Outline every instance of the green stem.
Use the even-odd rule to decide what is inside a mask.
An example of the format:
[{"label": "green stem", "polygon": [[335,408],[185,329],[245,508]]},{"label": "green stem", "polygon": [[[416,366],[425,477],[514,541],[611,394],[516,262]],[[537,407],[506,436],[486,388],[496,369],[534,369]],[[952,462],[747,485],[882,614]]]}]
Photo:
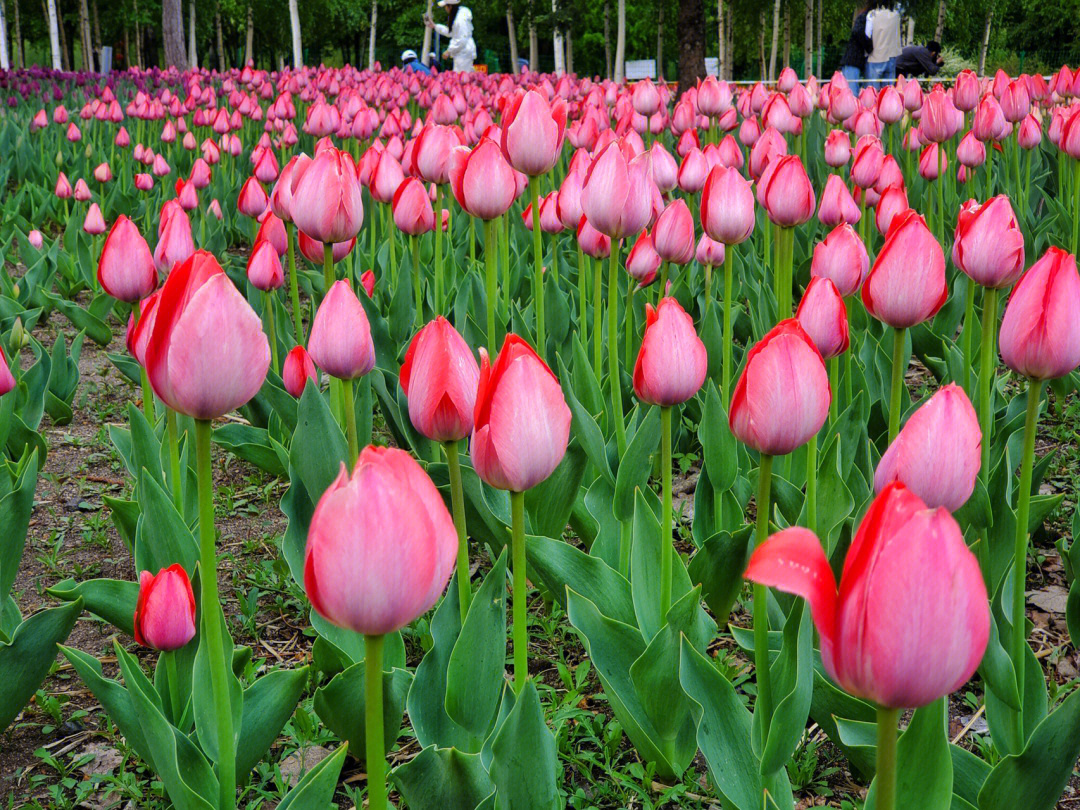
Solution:
[{"label": "green stem", "polygon": [[1032,158],[1034,149],[1028,149],[1025,155],[1025,176],[1021,192],[1023,219],[1025,225],[1028,219],[1029,207],[1029,195],[1031,179]]},{"label": "green stem", "polygon": [[340,380],[341,388],[342,408],[346,425],[346,431],[349,455],[349,471],[355,466],[359,451],[353,385],[353,379]]},{"label": "green stem", "polygon": [[704,299],[703,314],[707,315],[711,309],[712,301],[712,297],[711,293],[712,283],[713,265],[705,265],[704,270],[704,291],[703,289]]},{"label": "green stem", "polygon": [[218,752],[219,810],[232,810],[236,803],[236,785],[235,762],[236,745],[232,724],[232,713],[229,683],[231,662],[226,661],[222,629],[218,584],[214,521],[213,488],[211,464],[211,421],[198,419],[195,423],[198,489],[202,627],[201,644],[205,644],[209,659],[211,687],[217,720]]},{"label": "green stem", "polygon": [[985,163],[986,169],[986,183],[987,187],[986,194],[986,199],[989,200],[994,194],[993,165],[994,148],[992,142],[988,142],[986,148],[986,159]]},{"label": "green stem", "polygon": [[165,412],[169,446],[170,468],[174,504],[180,514],[184,515],[183,480],[181,474],[177,420],[176,412],[166,406]]},{"label": "green stem", "polygon": [[876,810],[896,810],[896,761],[898,709],[878,707],[877,712],[876,783]]},{"label": "green stem", "polygon": [[447,460],[451,490],[453,517],[458,539],[458,548],[456,566],[460,615],[463,624],[471,603],[471,596],[465,510],[458,442],[448,441],[443,444]]},{"label": "green stem", "polygon": [[[767,607],[767,590],[764,585],[756,584],[753,587],[753,610],[755,669],[758,693],[755,713],[760,709],[763,714],[763,729],[769,728],[773,710],[768,640],[769,622]],[[771,490],[772,456],[762,454],[760,460],[758,490],[756,504],[757,511],[755,547],[759,547],[767,539],[770,507]]]},{"label": "green stem", "polygon": [[515,693],[520,693],[528,676],[527,643],[528,636],[526,611],[527,601],[525,567],[524,502],[524,492],[511,492],[512,526],[512,620],[514,687]]},{"label": "green stem", "polygon": [[324,243],[324,284],[325,288],[324,293],[324,297],[328,294],[334,282],[335,278],[333,255],[333,247],[332,243]]},{"label": "green stem", "polygon": [[416,309],[414,323],[414,327],[418,328],[423,322],[423,306],[422,275],[420,271],[419,260],[419,243],[416,235],[411,235],[410,237],[412,260],[412,281],[415,291],[415,305]]},{"label": "green stem", "polygon": [[839,392],[838,388],[839,376],[839,354],[828,359],[827,363],[828,369],[831,396],[829,421],[830,419],[830,424],[834,424],[838,418],[839,402]]},{"label": "green stem", "polygon": [[267,317],[267,323],[266,328],[271,351],[271,358],[272,368],[275,373],[280,373],[280,369],[278,353],[278,345],[276,329],[276,320],[274,308],[274,294],[268,290],[265,293],[265,309]]},{"label": "green stem", "polygon": [[938,214],[938,227],[939,235],[938,240],[943,246],[945,242],[945,226],[944,187],[945,182],[943,162],[944,158],[944,144],[938,144],[937,152],[938,172],[938,176],[935,184],[937,188]]},{"label": "green stem", "polygon": [[592,324],[593,350],[593,370],[598,382],[601,378],[603,358],[602,353],[603,329],[601,325],[602,319],[602,283],[603,263],[602,259],[591,257],[590,260],[593,266],[593,320]]},{"label": "green stem", "polygon": [[972,364],[971,343],[971,334],[974,328],[974,303],[976,282],[969,276],[965,276],[966,280],[965,299],[965,316],[961,334],[963,363],[963,371],[962,386],[965,392],[970,396],[972,392],[971,385],[971,370]]},{"label": "green stem", "polygon": [[722,380],[723,402],[725,408],[730,407],[730,386],[732,359],[733,322],[732,309],[732,293],[733,279],[734,245],[726,246],[724,265],[723,340],[722,359]]},{"label": "green stem", "polygon": [[178,678],[176,664],[176,650],[170,650],[161,652],[161,659],[165,666],[167,676],[169,683],[169,691],[172,725],[179,727],[181,717],[182,707],[180,703]]},{"label": "green stem", "polygon": [[578,313],[579,321],[578,328],[579,338],[583,347],[588,345],[587,330],[587,278],[585,270],[585,262],[584,253],[579,243],[577,246],[577,271],[578,293]]},{"label": "green stem", "polygon": [[539,354],[542,358],[546,357],[545,303],[543,283],[542,248],[542,234],[540,224],[539,197],[539,177],[530,177],[529,184],[532,206],[534,262],[534,287],[533,294],[536,310],[536,325],[537,349]]},{"label": "green stem", "polygon": [[996,342],[998,299],[998,289],[986,288],[984,292],[983,305],[978,404],[978,411],[982,436],[981,446],[982,458],[980,473],[984,486],[989,488],[990,454],[993,430],[993,412],[992,397],[996,372]]},{"label": "green stem", "polygon": [[671,602],[672,556],[675,552],[673,546],[672,493],[672,406],[660,408],[662,434],[661,438],[663,506],[662,514],[663,518],[660,547],[661,555],[660,578],[660,616],[666,617]]},{"label": "green stem", "polygon": [[792,317],[792,293],[793,273],[792,268],[794,244],[794,230],[790,228],[779,228],[777,234],[778,252],[780,259],[777,271],[779,284],[778,297],[778,320],[782,320]]},{"label": "green stem", "polygon": [[495,245],[496,238],[495,231],[495,220],[485,222],[484,245],[484,254],[486,269],[486,306],[488,341],[488,351],[493,358],[497,351],[497,344],[495,310],[497,291],[497,275]]},{"label": "green stem", "polygon": [[662,261],[659,278],[657,298],[658,303],[664,297],[667,286],[669,270],[669,265],[667,261]]},{"label": "green stem", "polygon": [[370,264],[374,270],[376,264],[377,242],[377,237],[376,233],[379,214],[377,211],[373,211],[369,220],[370,252]]},{"label": "green stem", "polygon": [[510,216],[508,212],[501,217],[499,229],[501,233],[501,262],[504,300],[504,309],[508,314],[510,305],[511,291],[510,246]]},{"label": "green stem", "polygon": [[809,441],[807,449],[807,482],[806,487],[808,528],[813,532],[817,533],[817,494],[818,450],[818,437],[816,433]]},{"label": "green stem", "polygon": [[1071,252],[1076,255],[1078,248],[1078,237],[1080,237],[1080,160],[1075,160],[1074,165],[1073,177],[1074,183],[1074,190],[1073,225],[1072,231]]},{"label": "green stem", "polygon": [[904,383],[904,374],[905,370],[904,359],[905,328],[893,328],[894,335],[892,361],[892,371],[890,405],[888,417],[889,432],[888,436],[890,444],[899,432],[902,404],[902,391]]},{"label": "green stem", "polygon": [[[140,364],[140,376],[143,404],[143,412],[152,428],[156,420],[154,400],[154,396],[145,367]],[[131,309],[134,320],[134,324],[137,326],[140,319],[140,306],[138,302],[131,303]]]},{"label": "green stem", "polygon": [[[1023,695],[1026,636],[1025,601],[1025,587],[1032,472],[1034,460],[1035,442],[1043,380],[1028,379],[1027,402],[1018,498],[1013,569],[1013,588],[1011,653],[1020,694]],[[1021,730],[1019,743],[1022,748],[1023,741],[1022,721],[1017,724]],[[1022,717],[1022,711],[1018,716],[1018,722]]]},{"label": "green stem", "polygon": [[435,250],[434,306],[436,315],[441,314],[443,310],[443,284],[444,280],[443,269],[443,235],[441,217],[442,190],[441,186],[436,186],[435,223]]},{"label": "green stem", "polygon": [[621,373],[618,354],[618,312],[619,252],[618,243],[613,239],[610,257],[608,287],[608,368],[610,390],[612,402],[612,415],[614,422],[619,458],[625,454],[627,445],[624,421],[621,382]]},{"label": "green stem", "polygon": [[383,709],[383,651],[384,637],[380,635],[366,635],[365,640],[365,745],[368,792],[368,810],[387,810],[387,801]]},{"label": "green stem", "polygon": [[633,308],[634,284],[632,280],[628,279],[624,319],[624,368],[628,369],[633,368],[633,352],[632,354],[633,342],[634,324],[635,318]]}]

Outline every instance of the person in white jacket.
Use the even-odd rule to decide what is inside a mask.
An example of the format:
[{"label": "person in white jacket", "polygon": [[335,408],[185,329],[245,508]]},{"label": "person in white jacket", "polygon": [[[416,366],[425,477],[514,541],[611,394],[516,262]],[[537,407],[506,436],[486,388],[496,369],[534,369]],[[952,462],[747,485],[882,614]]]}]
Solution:
[{"label": "person in white jacket", "polygon": [[460,5],[459,0],[439,0],[438,5],[449,10],[449,25],[437,24],[428,16],[425,20],[425,25],[433,28],[440,36],[449,38],[449,44],[443,52],[443,59],[451,58],[453,62],[453,70],[457,72],[471,72],[476,55],[476,47],[472,36],[473,30],[472,13],[470,9]]}]

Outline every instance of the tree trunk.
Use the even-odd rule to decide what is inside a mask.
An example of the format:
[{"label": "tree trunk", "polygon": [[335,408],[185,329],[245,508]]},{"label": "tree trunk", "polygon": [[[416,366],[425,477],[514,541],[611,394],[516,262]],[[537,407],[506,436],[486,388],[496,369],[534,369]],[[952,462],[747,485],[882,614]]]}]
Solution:
[{"label": "tree trunk", "polygon": [[603,18],[604,26],[605,75],[605,79],[611,80],[612,76],[612,59],[610,43],[610,4],[605,1]]},{"label": "tree trunk", "polygon": [[761,82],[768,80],[768,67],[766,59],[765,42],[765,27],[766,15],[763,8],[759,14],[759,40],[758,44]]},{"label": "tree trunk", "polygon": [[824,78],[824,44],[822,32],[823,24],[823,8],[825,0],[818,0],[817,9],[816,32],[816,39],[818,50],[817,71],[821,78]]},{"label": "tree trunk", "polygon": [[943,37],[944,29],[947,0],[939,0],[937,20],[934,39],[940,43]]},{"label": "tree trunk", "polygon": [[734,76],[735,43],[734,24],[734,11],[730,3],[726,10],[726,20],[725,31],[727,39],[725,47],[727,76],[725,78],[729,81],[733,80]]},{"label": "tree trunk", "polygon": [[11,66],[9,61],[8,44],[7,27],[4,0],[0,0],[0,69],[5,70],[9,70]]},{"label": "tree trunk", "polygon": [[678,59],[677,78],[679,89],[683,91],[692,86],[705,75],[705,23],[704,0],[681,0],[678,7],[677,20],[678,50]]},{"label": "tree trunk", "polygon": [[664,22],[665,0],[658,0],[657,25],[657,37],[656,66],[658,78],[663,78],[664,74],[663,62],[664,26]]},{"label": "tree trunk", "polygon": [[[553,27],[554,72],[557,76],[561,76],[565,74],[565,56],[564,43],[561,29],[557,23]],[[558,13],[557,0],[551,0],[551,7],[553,14]]]},{"label": "tree trunk", "polygon": [[93,23],[93,35],[94,52],[97,56],[98,60],[99,70],[101,65],[101,55],[103,45],[97,0],[92,0],[91,8]]},{"label": "tree trunk", "polygon": [[244,64],[245,66],[253,62],[253,38],[254,32],[253,7],[250,1],[247,6],[247,14],[245,40],[245,49]]},{"label": "tree trunk", "polygon": [[785,5],[784,14],[784,42],[783,63],[784,67],[790,66],[791,42],[791,28],[790,5]]},{"label": "tree trunk", "polygon": [[518,52],[516,36],[516,28],[513,15],[513,11],[512,0],[508,0],[506,7],[506,17],[507,21],[511,68],[509,72],[515,74],[519,72],[518,65]]},{"label": "tree trunk", "polygon": [[992,5],[987,11],[978,64],[978,75],[981,77],[985,75],[985,65],[990,36],[991,26],[994,13],[994,9]]},{"label": "tree trunk", "polygon": [[13,53],[12,58],[16,68],[22,69],[26,68],[24,47],[21,30],[19,8],[19,0],[13,0]]},{"label": "tree trunk", "polygon": [[139,16],[137,0],[134,0],[133,7],[134,11],[135,29],[136,66],[143,67],[142,44],[142,30]]},{"label": "tree trunk", "polygon": [[529,32],[529,69],[534,72],[538,70],[538,37],[534,22],[530,19]]},{"label": "tree trunk", "polygon": [[132,61],[130,45],[130,32],[128,26],[125,24],[123,28],[124,58],[124,64],[125,68],[130,68],[132,64]]},{"label": "tree trunk", "polygon": [[223,36],[221,16],[220,5],[218,5],[215,12],[216,42],[216,47],[218,54],[219,73],[224,73],[226,69],[225,56],[223,41]]},{"label": "tree trunk", "polygon": [[573,57],[573,47],[572,30],[568,28],[565,35],[566,51],[566,70],[570,75],[574,74]]},{"label": "tree trunk", "polygon": [[162,26],[165,66],[174,66],[181,70],[187,69],[185,54],[181,0],[162,0]]},{"label": "tree trunk", "polygon": [[81,50],[81,65],[82,69],[89,72],[93,72],[94,66],[92,52],[91,40],[89,32],[89,24],[86,0],[80,0],[79,5],[79,38]]},{"label": "tree trunk", "polygon": [[626,37],[626,9],[625,0],[617,0],[617,18],[616,25],[617,29],[615,62],[614,69],[614,79],[616,83],[621,84],[625,81],[625,59]]},{"label": "tree trunk", "polygon": [[717,76],[722,80],[725,76],[726,62],[725,45],[726,46],[725,23],[725,15],[724,0],[717,0],[718,32],[718,57]]},{"label": "tree trunk", "polygon": [[196,9],[194,0],[188,0],[189,12],[188,62],[189,68],[198,68],[198,60],[196,42]]},{"label": "tree trunk", "polygon": [[[428,66],[431,62],[429,55],[431,51],[433,29],[425,25],[422,43],[422,50],[420,55],[420,59],[423,65]],[[427,6],[425,14],[425,19],[432,18],[433,0],[427,0]]]},{"label": "tree trunk", "polygon": [[813,14],[814,0],[805,0],[804,7],[804,45],[803,49],[804,61],[804,67],[803,74],[805,79],[808,79],[813,72]]},{"label": "tree trunk", "polygon": [[[368,69],[373,71],[375,64],[375,51],[377,16],[377,0],[372,0],[372,7],[370,25],[368,56]],[[297,20],[294,30],[294,53],[299,47],[299,24]],[[291,5],[295,8],[296,4],[296,0],[290,0]]]},{"label": "tree trunk", "polygon": [[[303,55],[299,14],[297,0],[289,0],[289,5],[293,68],[300,68],[303,64]],[[374,43],[376,16],[376,4],[373,0],[371,22],[371,41],[369,57],[372,64],[374,60]]]},{"label": "tree trunk", "polygon": [[775,80],[776,70],[776,60],[779,42],[780,24],[780,12],[782,0],[774,0],[771,43],[767,78],[770,83]]}]

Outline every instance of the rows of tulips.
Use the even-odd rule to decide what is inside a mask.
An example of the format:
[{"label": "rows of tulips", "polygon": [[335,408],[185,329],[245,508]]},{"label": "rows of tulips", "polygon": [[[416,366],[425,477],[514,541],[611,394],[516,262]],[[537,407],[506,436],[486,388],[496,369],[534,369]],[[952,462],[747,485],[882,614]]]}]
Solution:
[{"label": "rows of tulips", "polygon": [[[581,638],[613,713],[639,758],[662,780],[677,780],[701,752],[723,808],[793,807],[788,765],[813,723],[845,754],[874,808],[1053,808],[1080,754],[1080,700],[1047,681],[1029,642],[1025,603],[1030,537],[1063,500],[1039,489],[1052,457],[1035,460],[1035,436],[1044,402],[1066,403],[1080,362],[1080,282],[1075,259],[1080,208],[1080,76],[1063,67],[1054,77],[961,74],[949,85],[900,80],[880,91],[783,73],[776,87],[740,88],[709,78],[680,94],[646,80],[627,87],[584,79],[336,70],[132,72],[101,80],[23,71],[0,78],[11,98],[0,124],[4,182],[15,185],[0,233],[26,271],[2,274],[0,440],[6,451],[0,511],[14,529],[0,557],[0,595],[11,590],[44,453],[40,420],[69,421],[84,337],[108,345],[115,321],[127,325],[125,353],[108,356],[134,386],[127,425],[108,429],[134,485],[131,499],[107,499],[140,581],[63,581],[48,592],[65,603],[28,618],[4,611],[0,671],[20,683],[0,715],[6,726],[45,675],[57,645],[84,609],[159,653],[151,679],[137,656],[117,642],[118,680],[85,651],[60,649],[178,808],[230,808],[310,685],[318,718],[345,743],[298,784],[280,806],[325,807],[348,751],[365,764],[368,807],[386,808],[388,779],[406,807],[550,808],[569,802],[529,653],[530,611],[556,612]],[[251,650],[234,645],[220,600],[212,444],[288,481],[281,555],[309,599],[316,640],[305,668],[250,667]],[[948,740],[948,697],[977,677],[989,730],[988,759]],[[673,509],[673,456],[701,460],[690,519]],[[721,632],[752,662],[753,680],[736,686],[715,659]],[[432,610],[430,649],[410,668],[401,631]],[[79,332],[46,352],[33,329],[55,310]],[[421,753],[386,774],[406,714]],[[1072,587],[1066,619],[1074,644],[1080,634],[1080,586]],[[1057,543],[1070,577],[1080,560],[1065,538]]]}]

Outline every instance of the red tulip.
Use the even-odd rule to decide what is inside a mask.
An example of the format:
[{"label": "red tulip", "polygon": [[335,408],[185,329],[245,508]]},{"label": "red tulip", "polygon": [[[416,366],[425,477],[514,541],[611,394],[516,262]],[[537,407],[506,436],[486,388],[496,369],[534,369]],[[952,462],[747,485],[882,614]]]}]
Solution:
[{"label": "red tulip", "polygon": [[685,201],[678,198],[666,208],[656,221],[652,234],[654,246],[661,259],[681,265],[688,263],[694,257],[695,239],[693,217]]},{"label": "red tulip", "polygon": [[629,252],[625,261],[625,268],[628,274],[637,281],[639,289],[649,286],[655,281],[659,267],[663,261],[655,249],[652,236],[647,229],[640,234]]},{"label": "red tulip", "polygon": [[589,223],[598,230],[614,239],[620,239],[637,234],[648,224],[652,211],[652,181],[650,176],[648,154],[641,154],[628,161],[619,143],[611,142],[593,161],[585,180],[582,196],[582,206]]},{"label": "red tulip", "polygon": [[288,242],[284,224],[269,207],[259,219],[260,226],[256,236],[256,244],[260,241],[267,241],[271,243],[279,257],[284,256],[288,249]]},{"label": "red tulip", "polygon": [[141,334],[146,336],[145,365],[154,392],[173,410],[197,419],[213,419],[243,405],[259,391],[270,363],[270,349],[259,318],[210,253],[199,250],[171,272],[163,286],[152,318],[144,314],[137,327],[134,340],[137,345]]},{"label": "red tulip", "polygon": [[945,261],[942,249],[927,227],[924,219],[912,209],[895,218],[871,270],[862,287],[862,300],[868,312],[877,319],[896,328],[907,328],[932,318],[947,301],[948,291],[945,275]]},{"label": "red tulip", "polygon": [[284,285],[284,274],[278,254],[272,243],[266,240],[262,240],[257,242],[248,260],[247,269],[248,279],[255,288],[265,291],[277,289]]},{"label": "red tulip", "polygon": [[812,276],[798,307],[795,316],[822,356],[826,359],[842,354],[849,348],[849,332],[846,305],[836,286],[830,279],[820,276]]},{"label": "red tulip", "polygon": [[858,140],[855,149],[855,155],[851,170],[851,178],[855,184],[865,189],[874,186],[880,174],[884,159],[884,153],[880,139],[872,135],[865,135]]},{"label": "red tulip", "polygon": [[999,340],[1002,359],[1014,371],[1034,379],[1051,379],[1067,375],[1080,364],[1080,319],[1076,316],[1080,309],[1080,280],[1074,255],[1052,246],[1020,279],[1010,296],[1001,325]]},{"label": "red tulip", "polygon": [[315,362],[322,370],[339,379],[350,380],[364,376],[374,368],[376,357],[368,320],[363,306],[347,281],[339,280],[334,283],[319,306],[312,324],[308,346],[308,350]]},{"label": "red tulip", "polygon": [[764,207],[771,221],[781,227],[793,227],[803,224],[813,216],[816,205],[814,191],[800,159],[797,155],[789,155],[778,158],[767,170],[761,181],[761,193]]},{"label": "red tulip", "polygon": [[373,270],[369,269],[361,274],[360,280],[360,284],[369,298],[372,298],[374,294],[375,284],[375,275]]},{"label": "red tulip", "polygon": [[883,191],[875,209],[875,225],[881,235],[887,235],[893,221],[901,214],[905,213],[909,208],[906,190],[902,186],[891,186]]},{"label": "red tulip", "polygon": [[610,256],[611,246],[611,238],[594,228],[588,221],[586,217],[582,214],[576,232],[576,236],[578,243],[585,254],[595,259],[603,259]]},{"label": "red tulip", "polygon": [[914,412],[881,458],[874,477],[875,492],[880,492],[893,481],[900,481],[931,508],[942,506],[952,512],[960,508],[972,495],[981,464],[981,432],[976,413],[963,389],[951,382],[939,390]]},{"label": "red tulip", "polygon": [[98,280],[105,292],[121,301],[132,303],[142,299],[155,289],[158,279],[153,257],[145,240],[134,223],[124,215],[120,215],[114,224],[103,246],[98,266]]},{"label": "red tulip", "polygon": [[1024,272],[1025,252],[1024,240],[1007,195],[999,195],[981,205],[970,199],[960,210],[954,238],[953,259],[955,265],[982,286],[1000,289],[1011,286]]},{"label": "red tulip", "polygon": [[486,351],[481,349],[481,365],[470,451],[476,472],[485,482],[494,487],[515,492],[523,492],[546,480],[560,463],[565,453],[569,436],[571,414],[557,379],[545,363],[523,339],[511,333],[507,336],[494,364],[490,364]]},{"label": "red tulip", "polygon": [[700,218],[704,231],[710,238],[729,246],[739,244],[747,239],[753,231],[755,219],[753,192],[748,182],[736,169],[717,166],[711,170],[703,188],[700,209]]},{"label": "red tulip", "polygon": [[825,226],[831,228],[843,223],[853,224],[859,222],[862,213],[840,175],[832,174],[828,179],[822,194],[818,214],[819,221]]},{"label": "red tulip", "polygon": [[848,693],[887,708],[918,708],[955,691],[971,677],[982,659],[989,636],[989,611],[986,590],[976,558],[966,545],[956,520],[943,508],[928,509],[917,496],[898,483],[887,487],[872,503],[860,525],[845,559],[839,590],[820,541],[811,531],[796,527],[776,533],[754,551],[745,575],[749,580],[806,598],[821,638],[822,661],[829,676]]},{"label": "red tulip", "polygon": [[552,106],[539,91],[533,89],[516,95],[503,117],[501,147],[504,154],[511,166],[529,176],[543,175],[553,167],[560,154],[565,133],[567,111],[565,102],[560,98]]},{"label": "red tulip", "polygon": [[435,214],[429,197],[421,180],[415,177],[409,177],[399,186],[392,203],[392,210],[395,226],[404,233],[414,236],[433,230],[435,226]]},{"label": "red tulip", "polygon": [[366,635],[381,635],[399,630],[430,609],[444,590],[451,574],[458,546],[456,529],[440,494],[420,465],[403,450],[371,446],[364,448],[350,477],[343,464],[338,477],[319,499],[309,526],[304,567],[304,586],[314,610],[335,625]]},{"label": "red tulip", "polygon": [[313,381],[317,387],[319,383],[318,372],[313,360],[303,346],[297,345],[285,356],[282,368],[282,380],[286,391],[298,399],[303,393],[309,379]]},{"label": "red tulip", "polygon": [[417,431],[431,440],[441,442],[457,442],[472,432],[480,370],[471,350],[463,338],[444,317],[438,316],[415,335],[408,348],[400,373],[400,384],[408,399],[410,420]]},{"label": "red tulip", "polygon": [[651,304],[646,304],[646,325],[633,373],[634,394],[644,402],[665,407],[681,404],[695,395],[704,383],[707,371],[707,354],[705,346],[696,333],[692,320],[675,298],[663,297],[655,310]]},{"label": "red tulip", "polygon": [[351,239],[359,232],[363,219],[363,211],[360,186],[356,176],[355,164],[348,153],[332,147],[321,151],[297,177],[297,166],[293,171],[292,198],[290,204],[290,213],[298,228],[320,242],[339,243]]},{"label": "red tulip", "polygon": [[196,604],[188,575],[181,565],[174,564],[161,570],[155,575],[145,570],[140,573],[138,598],[133,620],[135,641],[139,644],[161,651],[171,651],[183,648],[196,634]]},{"label": "red tulip", "polygon": [[729,413],[729,426],[736,438],[760,453],[771,455],[784,455],[803,445],[822,428],[832,399],[824,361],[813,342],[796,320],[792,318],[780,322],[748,351],[743,371],[734,390]]}]

